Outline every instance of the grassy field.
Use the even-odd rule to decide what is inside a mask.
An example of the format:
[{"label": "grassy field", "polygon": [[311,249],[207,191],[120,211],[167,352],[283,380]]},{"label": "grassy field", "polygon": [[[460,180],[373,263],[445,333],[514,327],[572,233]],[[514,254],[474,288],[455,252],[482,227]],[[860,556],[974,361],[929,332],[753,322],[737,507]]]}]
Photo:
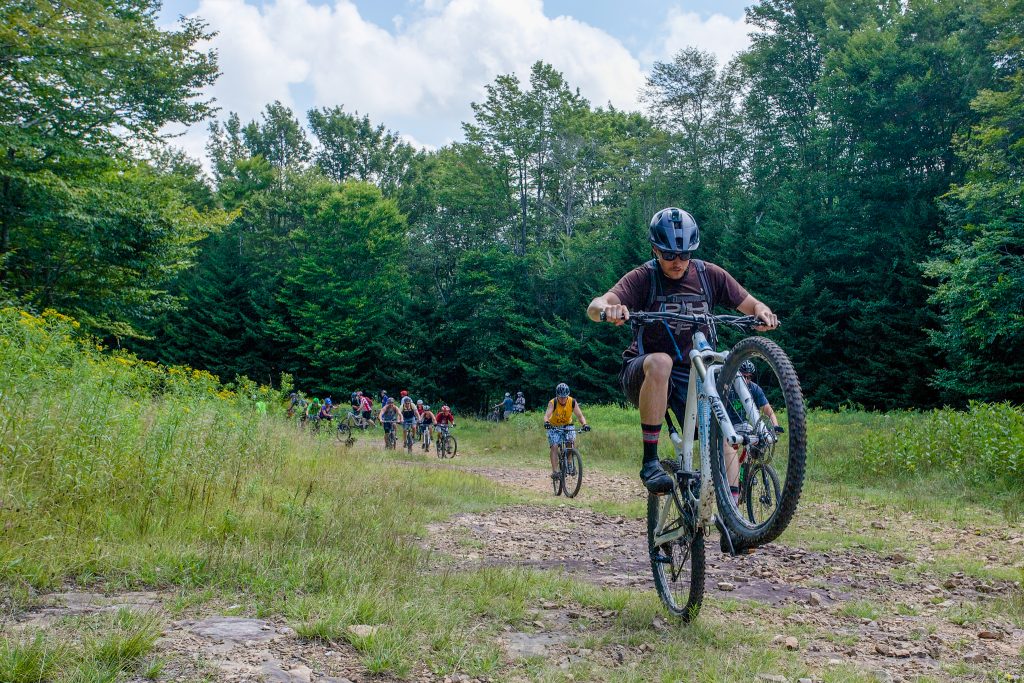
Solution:
[{"label": "grassy field", "polygon": [[[97,348],[76,335],[73,322],[56,314],[35,316],[9,310],[0,313],[0,586],[5,629],[0,636],[0,681],[107,681],[164,677],[164,664],[153,647],[167,619],[198,611],[282,617],[308,642],[351,643],[368,672],[403,678],[422,672],[533,680],[744,680],[769,670],[794,679],[811,673],[799,655],[769,646],[775,631],[747,627],[731,615],[752,607],[718,600],[693,627],[651,631],[661,608],[653,592],[601,588],[552,572],[495,567],[459,572],[444,571],[420,542],[429,524],[459,513],[492,510],[511,503],[556,504],[550,497],[530,496],[463,471],[410,465],[364,438],[352,449],[296,429],[281,417],[279,396],[252,384],[225,388],[208,374],[186,368],[165,368]],[[808,500],[859,508],[920,514],[936,520],[968,524],[1018,519],[1023,494],[1000,477],[983,484],[969,472],[934,464],[883,477],[870,475],[879,462],[866,460],[872,436],[889,417],[857,413],[812,413]],[[530,608],[546,601],[615,614],[613,622],[591,636],[591,645],[651,643],[647,654],[628,668],[611,671],[585,661],[568,670],[534,658],[509,670],[494,639],[504,628],[531,628]],[[47,593],[72,588],[108,592],[147,589],[174,596],[165,613],[142,618],[130,612],[61,622],[59,632],[7,628]],[[546,443],[538,415],[526,415],[504,424],[460,420],[460,463],[546,468]],[[593,407],[586,412],[596,430],[581,441],[588,469],[635,477],[639,459],[636,415],[614,407]],[[864,538],[795,527],[788,534],[797,544],[863,544]],[[834,667],[827,681],[874,680],[851,667]],[[355,623],[379,627],[363,637],[347,629]],[[256,411],[256,399],[270,403],[269,416]],[[640,507],[627,505],[621,512],[640,515]]]}]

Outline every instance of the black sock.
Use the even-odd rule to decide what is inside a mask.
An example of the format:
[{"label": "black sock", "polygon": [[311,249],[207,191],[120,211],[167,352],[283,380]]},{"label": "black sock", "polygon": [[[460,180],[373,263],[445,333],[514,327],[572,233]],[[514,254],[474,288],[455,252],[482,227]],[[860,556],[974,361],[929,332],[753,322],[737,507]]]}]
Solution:
[{"label": "black sock", "polygon": [[643,457],[643,463],[658,460],[658,447],[660,432],[662,428],[662,424],[652,425],[641,424],[643,439],[644,452]]}]

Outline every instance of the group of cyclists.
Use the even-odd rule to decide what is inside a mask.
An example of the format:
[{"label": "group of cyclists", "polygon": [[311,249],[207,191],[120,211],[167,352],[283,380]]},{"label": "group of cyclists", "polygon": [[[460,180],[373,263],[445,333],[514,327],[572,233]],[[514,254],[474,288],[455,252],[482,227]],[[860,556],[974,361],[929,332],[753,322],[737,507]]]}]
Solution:
[{"label": "group of cyclists", "polygon": [[[342,417],[352,428],[367,429],[379,424],[383,428],[386,445],[389,434],[393,434],[397,425],[401,424],[403,442],[409,431],[414,430],[413,437],[420,438],[426,430],[431,441],[435,438],[435,427],[449,428],[455,425],[455,417],[450,407],[446,403],[436,412],[421,399],[414,402],[405,389],[401,391],[397,401],[382,389],[379,398],[382,407],[376,410],[373,397],[358,389],[350,395],[351,410]],[[288,418],[297,418],[301,424],[311,425],[317,431],[323,423],[335,420],[337,407],[330,396],[322,399],[315,397],[307,399],[297,392],[291,392],[286,412]]]},{"label": "group of cyclists", "polygon": [[455,418],[448,404],[443,404],[438,412],[433,412],[432,408],[422,400],[414,402],[407,391],[402,390],[399,396],[400,400],[396,403],[394,397],[387,397],[386,392],[382,392],[382,407],[378,415],[378,419],[384,430],[385,445],[387,445],[390,437],[394,432],[397,424],[401,423],[403,443],[411,435],[415,438],[421,438],[426,432],[428,445],[435,437],[435,428],[448,429],[455,425]]}]

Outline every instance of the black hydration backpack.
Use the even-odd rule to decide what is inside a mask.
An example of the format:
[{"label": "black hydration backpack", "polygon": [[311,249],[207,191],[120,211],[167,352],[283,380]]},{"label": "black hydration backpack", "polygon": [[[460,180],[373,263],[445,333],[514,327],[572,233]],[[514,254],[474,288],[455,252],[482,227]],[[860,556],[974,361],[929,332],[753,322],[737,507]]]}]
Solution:
[{"label": "black hydration backpack", "polygon": [[[707,275],[705,262],[699,259],[690,259],[696,269],[701,290],[701,294],[683,294],[665,295],[661,287],[660,268],[655,258],[645,263],[649,276],[649,288],[645,311],[662,311],[695,314],[708,314],[712,313],[711,288]],[[637,336],[638,353],[643,356],[643,326],[640,326]],[[717,348],[717,338],[712,328],[708,341],[713,347]]]}]

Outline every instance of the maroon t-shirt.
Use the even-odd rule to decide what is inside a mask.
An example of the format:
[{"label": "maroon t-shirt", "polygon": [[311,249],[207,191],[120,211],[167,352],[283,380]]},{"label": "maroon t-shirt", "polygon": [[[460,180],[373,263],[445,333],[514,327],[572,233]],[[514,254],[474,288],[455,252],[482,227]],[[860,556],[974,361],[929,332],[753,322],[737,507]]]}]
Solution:
[{"label": "maroon t-shirt", "polygon": [[[722,305],[735,309],[749,294],[727,271],[716,265],[705,262],[705,271],[710,291],[705,298],[710,301],[710,307],[705,304],[701,297],[702,290],[697,268],[692,261],[681,279],[675,280],[668,279],[657,266],[656,298],[653,304],[648,308],[651,281],[649,267],[645,264],[624,275],[610,291],[631,311],[665,311],[685,313],[710,313],[715,306]],[[680,363],[665,324],[659,322],[646,325],[643,332],[643,353],[664,352],[672,356],[676,363]],[[671,324],[684,364],[689,364],[688,354],[692,347],[692,327],[681,323]],[[627,360],[640,355],[636,339],[623,354],[623,359]],[[709,330],[702,328],[706,336]]]}]

